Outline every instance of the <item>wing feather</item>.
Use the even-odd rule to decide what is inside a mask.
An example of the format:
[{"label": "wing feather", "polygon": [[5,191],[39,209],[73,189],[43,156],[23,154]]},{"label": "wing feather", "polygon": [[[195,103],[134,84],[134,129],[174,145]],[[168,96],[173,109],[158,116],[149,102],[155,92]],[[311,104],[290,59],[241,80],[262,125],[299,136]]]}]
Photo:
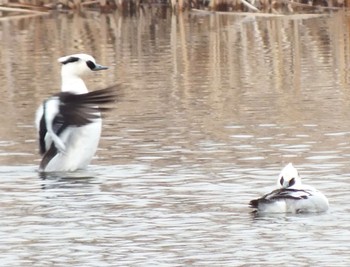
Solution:
[{"label": "wing feather", "polygon": [[[101,113],[109,110],[112,108],[105,105],[115,102],[119,94],[117,92],[117,86],[113,86],[105,89],[90,92],[83,94],[76,94],[68,92],[61,92],[48,99],[42,106],[43,110],[40,118],[38,127],[39,139],[39,146],[40,154],[44,155],[42,165],[46,165],[58,152],[48,132],[48,128],[52,129],[54,135],[59,136],[68,126],[76,126],[78,127],[86,125],[101,117]],[[52,124],[49,128],[45,119],[46,109],[45,103],[54,98],[59,98],[59,111],[52,121]]]},{"label": "wing feather", "polygon": [[249,205],[254,208],[256,208],[261,204],[265,204],[274,202],[280,200],[292,199],[297,200],[306,199],[313,194],[307,190],[298,189],[284,188],[280,188],[282,189],[277,189],[267,194],[260,198],[256,199],[250,201]]},{"label": "wing feather", "polygon": [[84,94],[75,94],[67,92],[62,92],[58,94],[61,103],[59,109],[64,121],[69,125],[82,126],[90,123],[94,120],[100,118],[100,113],[111,109],[105,105],[115,102],[117,97],[115,87],[111,87],[104,89],[95,91]]}]

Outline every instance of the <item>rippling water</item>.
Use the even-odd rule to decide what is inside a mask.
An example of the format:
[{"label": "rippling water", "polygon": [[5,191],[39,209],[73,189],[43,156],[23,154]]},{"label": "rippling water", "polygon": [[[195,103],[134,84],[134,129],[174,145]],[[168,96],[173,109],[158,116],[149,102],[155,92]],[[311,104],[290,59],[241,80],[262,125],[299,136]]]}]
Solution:
[{"label": "rippling water", "polygon": [[[28,18],[1,18],[0,23],[0,73],[1,85],[0,172],[2,181],[0,185],[0,265],[7,266],[278,266],[348,266],[350,262],[349,207],[350,116],[349,26],[347,14],[338,13],[319,16],[252,17],[190,13],[174,16],[156,9],[150,9],[132,17],[119,14],[102,15],[97,13],[59,14]],[[45,97],[59,90],[60,82],[58,57],[79,51],[93,54],[99,63],[111,66],[110,70],[88,78],[89,88],[102,88],[116,83],[120,84],[121,97],[115,108],[105,119],[103,136],[97,156],[88,170],[72,174],[39,175],[36,171],[39,159],[33,119],[36,107]],[[249,200],[269,191],[283,166],[290,161],[294,163],[305,182],[313,185],[325,193],[330,201],[330,212],[314,215],[283,215],[256,217],[251,214],[247,204]]]}]

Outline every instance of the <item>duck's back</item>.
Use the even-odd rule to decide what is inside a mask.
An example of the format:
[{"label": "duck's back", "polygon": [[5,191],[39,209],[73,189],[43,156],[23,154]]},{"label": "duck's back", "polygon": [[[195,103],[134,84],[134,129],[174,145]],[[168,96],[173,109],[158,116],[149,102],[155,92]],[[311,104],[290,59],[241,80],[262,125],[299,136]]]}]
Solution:
[{"label": "duck's back", "polygon": [[310,188],[300,189],[282,188],[273,191],[258,199],[252,200],[250,203],[250,207],[254,208],[257,211],[263,213],[302,213],[323,212],[327,210],[329,206],[327,198],[320,192],[314,189]]}]

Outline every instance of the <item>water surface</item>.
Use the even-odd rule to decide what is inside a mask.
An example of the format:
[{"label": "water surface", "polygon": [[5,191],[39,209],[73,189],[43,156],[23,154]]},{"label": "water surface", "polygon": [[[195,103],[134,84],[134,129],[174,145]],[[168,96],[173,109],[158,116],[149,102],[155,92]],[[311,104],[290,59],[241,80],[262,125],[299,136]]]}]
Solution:
[{"label": "water surface", "polygon": [[[133,16],[124,16],[118,13],[106,15],[92,12],[81,14],[52,14],[23,19],[9,18],[0,20],[1,99],[0,158],[1,195],[0,244],[1,264],[5,266],[275,266],[348,266],[350,261],[349,208],[350,115],[349,26],[347,14],[338,13],[318,16],[253,17],[190,13],[174,16],[153,8]],[[99,63],[110,66],[109,70],[87,78],[88,88],[97,89],[120,83],[121,96],[113,111],[106,116],[99,151],[88,170],[72,174],[39,175],[36,170],[39,163],[36,134],[33,125],[36,106],[47,96],[58,91],[60,84],[60,67],[56,60],[61,56],[79,52],[92,53]],[[247,202],[269,191],[282,168],[290,161],[298,168],[304,182],[316,187],[328,196],[331,206],[328,213],[314,215],[285,215],[256,217],[251,214]]]}]

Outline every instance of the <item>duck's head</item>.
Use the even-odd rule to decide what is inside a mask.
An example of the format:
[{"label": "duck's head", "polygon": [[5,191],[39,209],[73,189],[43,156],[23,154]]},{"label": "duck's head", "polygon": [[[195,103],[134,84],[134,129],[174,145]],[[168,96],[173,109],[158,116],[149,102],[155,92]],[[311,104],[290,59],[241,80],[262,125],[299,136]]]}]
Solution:
[{"label": "duck's head", "polygon": [[94,71],[105,70],[109,68],[96,63],[95,59],[91,56],[86,54],[72,54],[74,55],[70,55],[59,58],[58,60],[62,65],[62,75],[65,76],[75,76],[80,77],[90,73]]},{"label": "duck's head", "polygon": [[292,164],[293,163],[290,163],[284,167],[281,172],[277,181],[277,186],[281,188],[283,188],[298,187],[300,184],[301,186],[301,179],[297,170]]}]

